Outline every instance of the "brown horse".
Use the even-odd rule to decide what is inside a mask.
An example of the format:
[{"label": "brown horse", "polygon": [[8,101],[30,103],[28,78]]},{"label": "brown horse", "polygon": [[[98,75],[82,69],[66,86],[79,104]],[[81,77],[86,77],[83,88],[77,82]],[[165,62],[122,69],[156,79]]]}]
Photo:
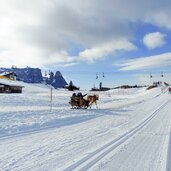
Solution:
[{"label": "brown horse", "polygon": [[94,102],[96,104],[96,108],[98,108],[97,105],[97,100],[99,100],[99,95],[93,94],[95,95],[88,95],[87,97],[87,101],[89,101],[89,105],[90,109],[92,105]]}]

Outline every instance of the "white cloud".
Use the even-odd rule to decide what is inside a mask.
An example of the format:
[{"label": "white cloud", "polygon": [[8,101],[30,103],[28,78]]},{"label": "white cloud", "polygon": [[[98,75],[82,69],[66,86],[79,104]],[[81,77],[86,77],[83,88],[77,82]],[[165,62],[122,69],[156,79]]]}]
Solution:
[{"label": "white cloud", "polygon": [[164,27],[170,30],[171,28],[171,23],[170,14],[170,10],[168,13],[167,8],[166,6],[166,10],[163,10],[162,12],[162,10],[155,12],[151,15],[148,15],[145,20],[145,22],[152,23],[155,25],[159,26],[160,27]]},{"label": "white cloud", "polygon": [[94,62],[95,60],[103,58],[108,55],[112,53],[116,53],[118,51],[129,51],[134,50],[137,48],[134,45],[125,39],[119,39],[121,40],[116,40],[109,42],[108,42],[97,47],[91,48],[92,49],[87,49],[79,53],[80,60],[82,60],[90,62]]},{"label": "white cloud", "polygon": [[[124,50],[133,50],[135,46],[130,43],[134,35],[130,26],[130,23],[136,23],[137,21],[148,22],[154,25],[171,29],[171,12],[170,8],[171,4],[171,0],[159,0],[154,4],[154,0],[146,0],[142,1],[132,0],[128,0],[126,4],[119,0],[105,2],[107,0],[88,0],[84,1],[76,0],[68,1],[70,0],[48,0],[44,1],[40,0],[31,0],[27,1],[17,0],[0,0],[0,66],[7,66],[13,65],[22,66],[41,66],[63,64],[66,62],[67,65],[81,61],[87,61],[92,62],[105,57],[109,54]],[[70,44],[75,44],[80,46],[82,50],[77,56],[73,57],[68,54],[68,48],[70,48]]]},{"label": "white cloud", "polygon": [[56,67],[63,67],[63,68],[77,65],[80,64],[78,62],[74,62],[72,63],[68,63],[58,64],[54,66]]},{"label": "white cloud", "polygon": [[145,46],[149,49],[155,49],[155,48],[163,46],[166,42],[165,43],[165,39],[166,35],[159,32],[153,32],[155,33],[150,33],[145,35],[143,39],[143,42]]},{"label": "white cloud", "polygon": [[127,62],[120,64],[116,64],[121,68],[118,70],[124,71],[137,70],[148,69],[161,67],[166,66],[171,66],[171,52],[167,53],[166,53],[158,55],[146,57],[136,58],[137,59],[128,60]]}]

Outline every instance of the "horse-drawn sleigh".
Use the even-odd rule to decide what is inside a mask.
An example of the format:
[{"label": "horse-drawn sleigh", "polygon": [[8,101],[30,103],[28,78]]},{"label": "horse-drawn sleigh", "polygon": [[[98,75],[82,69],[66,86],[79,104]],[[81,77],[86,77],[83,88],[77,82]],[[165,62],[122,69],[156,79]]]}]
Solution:
[{"label": "horse-drawn sleigh", "polygon": [[[79,108],[86,109],[89,107],[90,107],[90,109],[94,102],[96,105],[96,109],[97,107],[97,102],[95,101],[99,100],[99,96],[95,94],[93,95],[89,95],[85,94],[85,95],[80,94],[82,93],[78,93],[77,96],[74,92],[72,96],[70,99],[69,104],[73,107],[71,108],[81,109]],[[87,95],[87,98],[87,99],[82,98],[86,96]]]}]

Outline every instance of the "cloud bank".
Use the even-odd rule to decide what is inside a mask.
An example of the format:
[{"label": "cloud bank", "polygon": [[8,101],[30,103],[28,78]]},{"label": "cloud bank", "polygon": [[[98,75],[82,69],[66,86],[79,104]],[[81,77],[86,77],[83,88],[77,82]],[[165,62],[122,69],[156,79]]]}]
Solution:
[{"label": "cloud bank", "polygon": [[[105,2],[107,0],[88,0],[84,1],[76,0],[31,0],[27,1],[17,0],[0,0],[0,7],[0,65],[3,66],[15,65],[20,66],[26,66],[28,65],[35,66],[60,65],[64,63],[69,66],[69,65],[78,64],[78,62],[86,62],[90,63],[106,57],[110,54],[115,54],[119,51],[135,50],[135,45],[131,44],[134,34],[131,29],[130,24],[138,21],[151,23],[156,26],[165,28],[171,30],[171,12],[170,8],[171,4],[171,0],[158,0],[157,2],[153,0],[146,0],[142,1],[138,0],[128,0],[125,5],[119,0]],[[73,56],[67,51],[73,43],[80,46],[82,50],[78,52],[78,54]]]},{"label": "cloud bank", "polygon": [[126,61],[125,63],[119,64],[117,65],[121,68],[119,70],[123,71],[140,70],[148,69],[153,68],[169,66],[171,65],[171,53],[163,53],[165,54],[156,55],[147,57],[143,57],[130,60]]}]

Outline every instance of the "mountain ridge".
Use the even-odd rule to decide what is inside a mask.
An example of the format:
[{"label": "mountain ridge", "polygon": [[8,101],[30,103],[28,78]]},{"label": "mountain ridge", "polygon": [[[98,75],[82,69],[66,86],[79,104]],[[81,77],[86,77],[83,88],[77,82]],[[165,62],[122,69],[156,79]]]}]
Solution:
[{"label": "mountain ridge", "polygon": [[40,68],[33,68],[29,67],[23,68],[11,67],[13,68],[0,68],[0,74],[4,72],[14,72],[14,73],[16,76],[16,80],[25,82],[26,83],[41,83],[45,82],[47,84],[51,85],[55,88],[61,88],[65,87],[68,83],[65,80],[60,72],[61,71],[56,71],[55,76],[53,72],[50,73],[50,77],[43,77],[42,72]]}]

